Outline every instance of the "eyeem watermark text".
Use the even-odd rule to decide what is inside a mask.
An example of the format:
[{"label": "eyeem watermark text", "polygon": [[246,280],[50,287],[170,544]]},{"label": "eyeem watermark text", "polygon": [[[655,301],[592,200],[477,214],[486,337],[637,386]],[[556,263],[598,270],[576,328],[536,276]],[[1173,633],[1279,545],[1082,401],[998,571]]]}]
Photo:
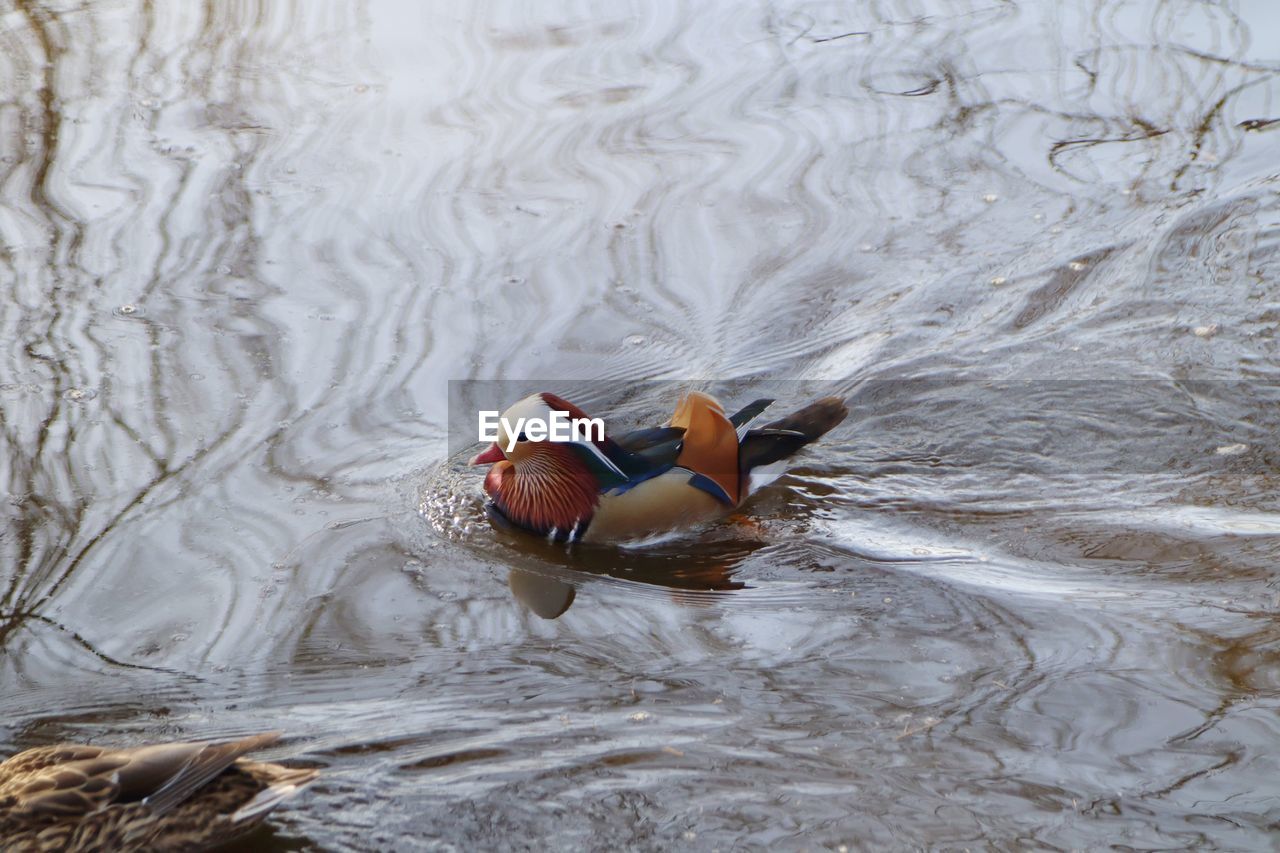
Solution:
[{"label": "eyeem watermark text", "polygon": [[480,410],[478,414],[479,442],[498,442],[500,438],[499,426],[505,432],[508,439],[505,451],[510,453],[518,441],[542,441],[547,440],[556,442],[603,441],[605,432],[603,418],[571,418],[567,412],[551,410],[549,418],[529,417],[516,418],[514,424],[495,410]]}]

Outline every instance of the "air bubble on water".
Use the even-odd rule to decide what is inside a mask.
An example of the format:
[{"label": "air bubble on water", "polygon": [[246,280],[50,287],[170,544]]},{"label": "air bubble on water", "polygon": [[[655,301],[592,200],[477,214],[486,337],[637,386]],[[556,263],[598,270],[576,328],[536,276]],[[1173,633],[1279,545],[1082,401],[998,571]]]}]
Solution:
[{"label": "air bubble on water", "polygon": [[126,303],[115,308],[113,312],[118,317],[133,318],[142,317],[145,313],[143,309],[140,305],[130,303]]},{"label": "air bubble on water", "polygon": [[624,340],[624,344],[627,346],[638,346],[644,344],[646,340],[644,336],[637,334],[627,336]]},{"label": "air bubble on water", "polygon": [[217,274],[222,275],[230,275],[232,271],[230,266],[225,264],[221,264],[216,267]]},{"label": "air bubble on water", "polygon": [[1007,283],[1008,279],[1003,276],[995,276],[990,279],[990,284],[994,286],[1001,286]]},{"label": "air bubble on water", "polygon": [[85,388],[72,388],[63,393],[63,397],[70,402],[85,402],[96,398],[96,393],[93,389]]},{"label": "air bubble on water", "polygon": [[438,599],[444,601],[454,601],[457,597],[457,593],[450,591],[443,591],[437,594]]},{"label": "air bubble on water", "polygon": [[1219,330],[1219,325],[1215,323],[1207,325],[1195,327],[1192,331],[1196,337],[1205,338],[1213,337]]},{"label": "air bubble on water", "polygon": [[1085,269],[1087,265],[1083,262],[1079,261],[1071,261],[1068,265],[1069,269],[1073,271],[1081,271]]},{"label": "air bubble on water", "polygon": [[205,375],[197,372],[192,372],[194,373],[189,374],[189,378],[194,381],[201,381],[205,379]]},{"label": "air bubble on water", "polygon": [[983,201],[990,204],[998,201],[999,197],[996,193],[987,193],[982,196]]}]

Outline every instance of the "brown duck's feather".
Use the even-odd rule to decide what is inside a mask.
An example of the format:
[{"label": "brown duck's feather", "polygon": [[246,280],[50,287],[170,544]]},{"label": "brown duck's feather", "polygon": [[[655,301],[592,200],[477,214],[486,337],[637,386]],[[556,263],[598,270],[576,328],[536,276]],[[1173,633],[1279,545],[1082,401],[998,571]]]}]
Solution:
[{"label": "brown duck's feather", "polygon": [[783,430],[799,432],[811,443],[841,423],[848,416],[848,408],[841,398],[833,396],[818,399],[793,413],[776,421],[764,425],[760,430]]},{"label": "brown duck's feather", "polygon": [[792,455],[805,445],[814,441],[841,423],[848,416],[848,409],[839,397],[827,397],[817,400],[792,414],[746,433],[741,442],[739,453],[739,469],[744,479],[753,468],[784,459]]},{"label": "brown duck's feather", "polygon": [[[0,836],[7,851],[173,850],[199,850],[231,840],[256,826],[267,813],[316,777],[317,771],[247,761],[240,756],[274,742],[280,735],[271,733],[227,742],[172,743],[127,749],[64,745],[27,750],[0,764]],[[265,806],[254,809],[255,800]]]}]

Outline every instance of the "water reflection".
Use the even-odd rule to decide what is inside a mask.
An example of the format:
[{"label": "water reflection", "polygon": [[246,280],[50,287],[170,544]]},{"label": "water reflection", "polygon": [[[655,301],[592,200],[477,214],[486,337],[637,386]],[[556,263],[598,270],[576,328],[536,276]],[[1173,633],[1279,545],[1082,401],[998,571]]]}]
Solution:
[{"label": "water reflection", "polygon": [[[573,582],[576,573],[605,576],[629,582],[663,587],[678,591],[726,592],[746,588],[746,582],[734,580],[733,576],[750,554],[762,547],[763,543],[729,541],[717,544],[713,542],[630,550],[617,548],[568,548],[525,535],[511,534],[511,541],[504,543],[513,549],[512,562],[526,562],[519,555],[532,556],[539,567],[536,571],[514,568],[509,572],[508,583],[514,597],[543,619],[557,619],[573,604],[576,594]],[[677,597],[684,604],[697,603],[698,597]]]},{"label": "water reflection", "polygon": [[508,584],[513,595],[532,612],[544,619],[554,620],[564,614],[572,604],[576,596],[576,589],[569,583],[532,572],[512,568],[508,576]]}]

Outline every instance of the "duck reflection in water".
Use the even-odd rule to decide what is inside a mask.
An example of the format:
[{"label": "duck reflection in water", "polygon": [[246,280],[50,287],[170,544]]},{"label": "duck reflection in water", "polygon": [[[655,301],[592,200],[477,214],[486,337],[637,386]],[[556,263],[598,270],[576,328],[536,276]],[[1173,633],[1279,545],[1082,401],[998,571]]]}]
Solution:
[{"label": "duck reflection in water", "polygon": [[[592,576],[604,576],[630,582],[665,587],[674,592],[728,592],[746,588],[747,584],[733,577],[750,555],[765,545],[762,541],[733,539],[682,541],[640,550],[617,548],[566,548],[563,543],[550,543],[525,536],[503,533],[500,538],[521,555],[533,558],[524,566],[510,568],[508,584],[514,597],[536,615],[549,620],[559,618],[574,604],[577,588]],[[680,601],[684,604],[697,603],[697,598],[682,594]]]}]

